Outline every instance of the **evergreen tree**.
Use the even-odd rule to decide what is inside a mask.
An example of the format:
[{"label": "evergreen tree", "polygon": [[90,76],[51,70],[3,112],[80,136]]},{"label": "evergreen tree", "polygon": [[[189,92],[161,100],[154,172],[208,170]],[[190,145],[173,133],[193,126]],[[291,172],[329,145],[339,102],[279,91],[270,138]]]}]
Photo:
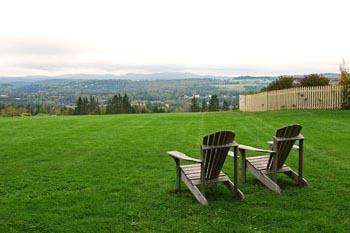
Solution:
[{"label": "evergreen tree", "polygon": [[92,96],[90,96],[90,100],[88,106],[88,114],[100,114],[100,111],[98,99]]},{"label": "evergreen tree", "polygon": [[205,99],[203,99],[202,104],[201,111],[203,112],[207,112],[208,111],[208,107],[207,103]]},{"label": "evergreen tree", "polygon": [[193,95],[192,101],[191,99],[191,104],[190,108],[191,112],[199,112],[200,110],[200,108],[197,100]]},{"label": "evergreen tree", "polygon": [[122,100],[122,113],[131,113],[132,111],[132,109],[129,98],[125,92],[123,99]]},{"label": "evergreen tree", "polygon": [[85,97],[81,98],[79,95],[77,102],[77,106],[74,110],[74,114],[77,115],[96,114],[100,114],[100,109],[98,99],[92,96],[90,96],[90,98]]},{"label": "evergreen tree", "polygon": [[229,106],[227,102],[227,101],[224,100],[223,102],[222,111],[228,111],[229,110]]},{"label": "evergreen tree", "polygon": [[219,105],[219,101],[217,97],[217,95],[212,95],[210,100],[209,103],[209,111],[219,111],[220,107]]},{"label": "evergreen tree", "polygon": [[88,108],[89,102],[87,97],[83,97],[82,102],[82,110],[81,115],[85,115],[88,114]]},{"label": "evergreen tree", "polygon": [[119,94],[118,95],[114,95],[110,101],[109,100],[107,106],[106,110],[106,114],[114,114],[131,113],[132,111],[132,109],[129,98],[126,93],[123,97]]},{"label": "evergreen tree", "polygon": [[77,102],[77,106],[74,111],[74,114],[77,115],[81,115],[82,113],[82,108],[83,102],[81,97],[79,95]]}]

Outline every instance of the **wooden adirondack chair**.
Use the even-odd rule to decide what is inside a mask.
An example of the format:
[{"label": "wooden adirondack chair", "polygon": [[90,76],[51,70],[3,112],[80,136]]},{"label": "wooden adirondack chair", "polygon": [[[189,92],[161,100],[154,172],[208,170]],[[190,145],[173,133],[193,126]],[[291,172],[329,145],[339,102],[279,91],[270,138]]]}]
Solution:
[{"label": "wooden adirondack chair", "polygon": [[[275,136],[273,137],[273,141],[268,142],[271,150],[265,150],[243,145],[239,145],[239,150],[242,156],[242,181],[245,182],[246,178],[246,168],[259,180],[270,189],[278,193],[281,191],[279,186],[277,183],[277,173],[284,173],[296,182],[302,186],[308,186],[308,182],[303,177],[303,145],[304,137],[300,134],[302,127],[299,125],[291,125],[278,129]],[[284,164],[289,154],[292,149],[295,149],[299,151],[299,159],[298,174],[291,169],[291,168]],[[252,157],[246,157],[246,151],[262,152],[269,153],[269,155]],[[295,141],[299,141],[299,145],[295,145]],[[271,180],[269,176],[271,176]]]},{"label": "wooden adirondack chair", "polygon": [[[203,138],[203,143],[200,148],[201,159],[192,158],[178,151],[172,151],[166,152],[176,161],[177,181],[177,190],[181,192],[181,178],[188,188],[199,202],[204,205],[209,205],[205,197],[205,186],[209,184],[222,183],[228,187],[232,194],[243,199],[244,197],[243,193],[239,190],[237,185],[238,181],[237,174],[237,160],[238,144],[233,141],[235,136],[235,134],[231,131],[221,131],[208,135]],[[226,158],[229,152],[234,158],[234,184],[221,170]],[[198,164],[190,165],[180,165],[180,160],[193,162]],[[229,151],[232,146],[234,149],[234,153]],[[200,185],[200,190],[196,187]]]}]

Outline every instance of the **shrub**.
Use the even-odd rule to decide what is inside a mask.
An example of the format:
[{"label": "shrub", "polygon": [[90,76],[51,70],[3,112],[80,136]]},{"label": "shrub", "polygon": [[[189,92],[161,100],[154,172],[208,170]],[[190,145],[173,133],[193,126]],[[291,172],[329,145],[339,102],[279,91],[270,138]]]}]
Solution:
[{"label": "shrub", "polygon": [[278,79],[270,83],[266,88],[267,91],[278,90],[282,89],[286,89],[291,88],[295,86],[294,83],[294,78],[290,76],[280,76]]},{"label": "shrub", "polygon": [[22,114],[21,112],[21,117],[28,117],[32,116],[32,114],[27,112],[23,112]]},{"label": "shrub", "polygon": [[303,86],[325,86],[329,85],[329,79],[321,75],[317,74],[311,74],[309,75],[305,75],[303,79],[300,80],[300,85]]}]

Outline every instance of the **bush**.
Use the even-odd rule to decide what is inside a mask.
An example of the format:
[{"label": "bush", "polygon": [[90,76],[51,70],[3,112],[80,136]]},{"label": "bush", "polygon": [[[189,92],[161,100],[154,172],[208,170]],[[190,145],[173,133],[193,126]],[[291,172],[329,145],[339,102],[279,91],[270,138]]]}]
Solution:
[{"label": "bush", "polygon": [[291,88],[295,86],[294,83],[294,78],[290,76],[280,76],[278,79],[272,82],[266,87],[266,91],[278,90],[282,89],[286,89]]},{"label": "bush", "polygon": [[28,117],[32,116],[32,114],[27,112],[23,112],[22,114],[21,112],[21,117]]},{"label": "bush", "polygon": [[303,79],[300,80],[300,85],[303,86],[325,86],[329,85],[329,79],[321,75],[317,74],[311,74],[309,75],[305,75]]}]

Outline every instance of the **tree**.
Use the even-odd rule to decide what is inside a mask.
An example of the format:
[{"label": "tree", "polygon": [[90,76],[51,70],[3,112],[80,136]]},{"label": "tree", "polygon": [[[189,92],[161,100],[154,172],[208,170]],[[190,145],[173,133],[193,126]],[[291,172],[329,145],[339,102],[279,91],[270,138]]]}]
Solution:
[{"label": "tree", "polygon": [[77,102],[77,105],[75,109],[74,110],[74,114],[77,115],[96,114],[100,114],[100,111],[98,99],[92,96],[91,95],[89,99],[86,97],[81,98],[79,95]]},{"label": "tree", "polygon": [[27,109],[20,107],[18,107],[18,108],[10,104],[11,105],[6,105],[0,112],[1,112],[1,116],[7,117],[20,116],[21,116],[22,113],[27,113]]},{"label": "tree", "polygon": [[344,59],[342,65],[341,64],[339,68],[340,70],[340,75],[338,85],[342,85],[343,87],[343,96],[342,109],[350,109],[350,90],[349,86],[350,82],[349,77],[349,68],[346,67],[345,63]]},{"label": "tree", "polygon": [[1,111],[1,116],[8,117],[18,116],[18,115],[17,111],[15,107],[11,105],[6,105]]},{"label": "tree", "polygon": [[194,95],[191,101],[190,111],[193,112],[199,112],[200,110],[200,109],[197,99],[195,97]]},{"label": "tree", "polygon": [[122,107],[121,105],[122,111],[121,109],[122,113],[131,113],[132,111],[132,109],[129,98],[125,92],[123,99],[122,100]]},{"label": "tree", "polygon": [[48,113],[45,107],[45,106],[42,105],[40,108],[39,113],[42,114],[47,114]]},{"label": "tree", "polygon": [[88,108],[89,102],[87,97],[83,97],[82,102],[82,113],[80,113],[84,115],[88,114]]},{"label": "tree", "polygon": [[128,113],[132,113],[132,109],[129,98],[126,93],[125,94],[123,97],[119,94],[118,95],[114,95],[110,101],[109,99],[106,109],[106,114],[117,114]]},{"label": "tree", "polygon": [[207,112],[208,110],[208,108],[207,101],[204,99],[203,98],[201,110],[203,112]]},{"label": "tree", "polygon": [[219,101],[217,97],[217,95],[212,95],[210,100],[209,103],[209,111],[219,111],[220,107],[219,105]]},{"label": "tree", "polygon": [[224,100],[223,102],[222,111],[228,111],[229,109],[229,103],[228,105],[227,101]]},{"label": "tree", "polygon": [[347,68],[344,59],[342,65],[339,66],[340,71],[340,75],[338,85],[348,85],[350,83],[349,72],[349,68]]},{"label": "tree", "polygon": [[282,89],[286,89],[291,88],[295,86],[293,82],[294,82],[294,78],[290,76],[280,76],[278,79],[270,83],[266,88],[267,91],[278,90]]},{"label": "tree", "polygon": [[121,113],[121,104],[122,98],[120,94],[116,95],[115,95],[108,101],[106,109],[106,114],[117,114]]},{"label": "tree", "polygon": [[183,101],[181,105],[176,107],[175,112],[189,112],[191,109],[191,105],[189,101]]},{"label": "tree", "polygon": [[309,75],[305,75],[303,79],[300,80],[300,85],[303,86],[325,86],[329,85],[329,79],[321,75],[317,74],[311,74]]},{"label": "tree", "polygon": [[100,114],[100,111],[98,99],[92,96],[90,96],[90,98],[87,109],[88,109],[88,114]]},{"label": "tree", "polygon": [[81,115],[82,113],[82,108],[83,102],[81,97],[79,96],[77,101],[77,105],[74,111],[74,114],[77,115]]}]

